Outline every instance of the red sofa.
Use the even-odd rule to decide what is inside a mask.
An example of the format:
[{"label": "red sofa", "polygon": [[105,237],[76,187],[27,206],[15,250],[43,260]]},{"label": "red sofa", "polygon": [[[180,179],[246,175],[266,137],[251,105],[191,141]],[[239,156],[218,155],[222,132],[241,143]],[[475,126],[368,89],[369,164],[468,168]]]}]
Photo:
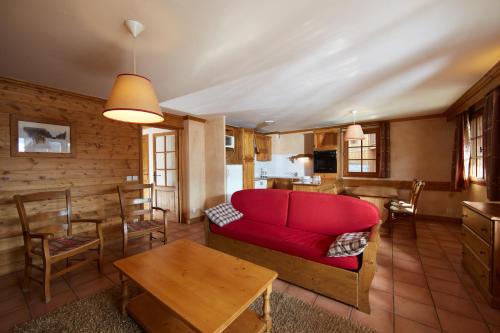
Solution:
[{"label": "red sofa", "polygon": [[[360,282],[369,283],[361,287],[369,288],[375,269],[375,258],[378,240],[379,211],[374,205],[358,199],[346,196],[309,192],[264,189],[262,190],[245,190],[237,192],[232,196],[232,203],[235,208],[244,214],[244,218],[221,227],[209,222],[207,229],[207,242],[209,246],[276,270],[282,279],[348,303],[368,312],[370,303],[364,304],[363,296],[368,303],[368,289],[365,296],[361,294]],[[339,234],[358,231],[371,231],[370,241],[363,255],[344,257],[326,257],[327,249]],[[329,284],[337,284],[333,288]]]}]

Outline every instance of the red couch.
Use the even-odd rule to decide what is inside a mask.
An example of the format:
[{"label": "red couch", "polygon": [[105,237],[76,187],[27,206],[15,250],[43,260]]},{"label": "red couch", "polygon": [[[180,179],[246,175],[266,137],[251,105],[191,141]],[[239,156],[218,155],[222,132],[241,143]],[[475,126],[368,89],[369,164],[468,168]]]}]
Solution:
[{"label": "red couch", "polygon": [[339,196],[310,192],[295,192],[284,190],[243,190],[235,193],[232,197],[232,204],[236,209],[244,214],[243,218],[223,227],[211,223],[210,227],[212,232],[243,241],[336,267],[354,270],[359,268],[358,256],[342,257],[326,257],[329,247],[338,235],[348,232],[364,231],[369,229],[379,221],[378,209],[370,203],[347,196]]},{"label": "red couch", "polygon": [[[303,279],[295,277],[296,273],[288,271],[291,267],[283,266],[282,261],[292,260],[291,265],[297,264],[296,258],[301,258],[302,262],[314,263],[316,265],[309,264],[309,269],[324,271],[326,266],[331,267],[328,272],[333,274],[326,279],[334,283],[335,272],[342,271],[340,275],[343,285],[346,280],[357,280],[351,287],[359,289],[359,274],[363,266],[365,253],[359,256],[339,257],[326,257],[328,248],[338,235],[348,232],[372,231],[370,256],[377,249],[379,213],[375,206],[369,203],[352,197],[310,192],[265,189],[263,190],[245,190],[237,192],[232,196],[232,203],[235,208],[244,214],[244,217],[223,227],[210,223],[207,229],[207,241],[210,246],[277,270],[281,278],[338,299],[336,293],[326,292],[314,282],[301,283]],[[360,308],[359,295],[346,297],[342,295],[339,299]],[[266,249],[263,253],[254,253]],[[281,261],[275,265],[273,261]],[[374,258],[370,258],[374,265]],[[313,279],[319,282],[319,278]],[[370,283],[373,275],[369,279]]]}]

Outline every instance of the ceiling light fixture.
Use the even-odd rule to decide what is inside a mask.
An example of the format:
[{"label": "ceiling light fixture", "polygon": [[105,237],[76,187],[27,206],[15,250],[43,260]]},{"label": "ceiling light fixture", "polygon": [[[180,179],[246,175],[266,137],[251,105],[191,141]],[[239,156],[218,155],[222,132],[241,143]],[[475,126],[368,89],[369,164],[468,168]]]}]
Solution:
[{"label": "ceiling light fixture", "polygon": [[364,134],[361,125],[355,123],[355,116],[357,112],[356,110],[352,110],[351,112],[353,116],[353,124],[348,126],[344,136],[345,141],[346,140],[361,140],[364,138]]},{"label": "ceiling light fixture", "polygon": [[136,74],[136,63],[135,40],[144,29],[144,25],[140,22],[135,20],[126,20],[125,24],[134,39],[133,58],[133,74],[127,73],[119,74],[116,78],[109,97],[104,108],[103,115],[107,118],[123,122],[145,124],[157,123],[165,121],[155,92],[150,80],[143,76]]}]

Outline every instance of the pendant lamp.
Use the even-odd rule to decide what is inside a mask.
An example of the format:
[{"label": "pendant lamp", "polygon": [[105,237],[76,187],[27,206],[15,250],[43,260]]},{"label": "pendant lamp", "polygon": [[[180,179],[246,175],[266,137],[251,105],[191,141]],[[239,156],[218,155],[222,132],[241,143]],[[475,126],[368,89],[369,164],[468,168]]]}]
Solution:
[{"label": "pendant lamp", "polygon": [[[133,74],[127,73],[119,74],[116,78],[109,97],[104,108],[103,115],[108,118],[119,121],[131,123],[145,124],[158,123],[164,121],[163,115],[154,89],[150,80],[143,76],[136,74],[135,48],[134,46],[133,60],[134,70]],[[126,20],[125,24],[134,39],[144,30],[143,24],[135,20]]]},{"label": "pendant lamp", "polygon": [[344,136],[345,141],[346,140],[360,140],[364,139],[364,134],[361,125],[355,123],[355,114],[358,112],[355,110],[351,111],[351,112],[353,116],[353,124],[348,126]]}]

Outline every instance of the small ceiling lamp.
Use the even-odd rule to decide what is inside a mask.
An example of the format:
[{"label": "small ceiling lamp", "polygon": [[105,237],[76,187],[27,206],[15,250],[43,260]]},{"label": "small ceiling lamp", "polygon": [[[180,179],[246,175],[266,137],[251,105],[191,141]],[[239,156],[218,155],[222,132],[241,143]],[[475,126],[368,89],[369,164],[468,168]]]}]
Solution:
[{"label": "small ceiling lamp", "polygon": [[[135,46],[134,45],[133,58],[134,74],[119,74],[116,78],[109,97],[104,108],[103,115],[107,118],[123,122],[145,124],[158,123],[164,121],[163,115],[153,87],[150,80],[145,77],[136,74]],[[134,20],[126,20],[125,24],[134,39],[144,30],[144,25],[138,21]]]},{"label": "small ceiling lamp", "polygon": [[355,123],[355,114],[358,112],[355,110],[351,111],[351,112],[353,116],[353,124],[348,126],[344,136],[345,141],[346,140],[360,140],[364,139],[364,134],[361,125]]}]

